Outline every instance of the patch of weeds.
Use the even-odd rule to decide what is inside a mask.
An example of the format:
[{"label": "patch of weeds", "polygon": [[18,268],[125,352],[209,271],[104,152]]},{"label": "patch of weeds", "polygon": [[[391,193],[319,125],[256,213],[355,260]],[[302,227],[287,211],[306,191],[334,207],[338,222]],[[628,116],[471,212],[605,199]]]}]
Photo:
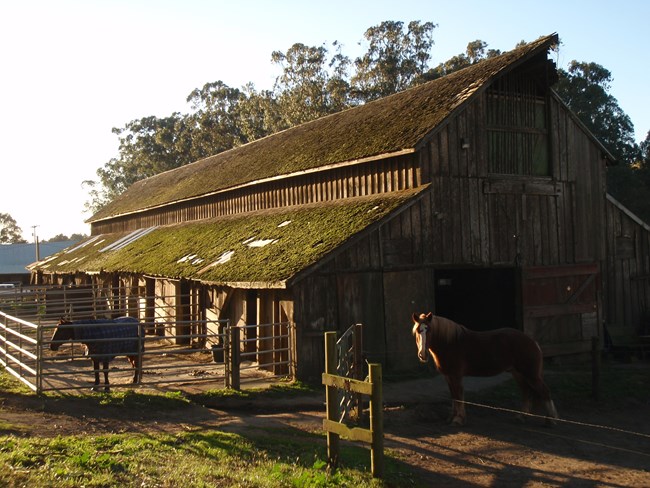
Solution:
[{"label": "patch of weeds", "polygon": [[33,391],[26,385],[11,375],[3,368],[0,371],[0,392],[11,394],[33,394]]},{"label": "patch of weeds", "polygon": [[244,400],[263,400],[266,398],[293,398],[308,395],[313,395],[322,393],[322,387],[313,386],[299,381],[280,383],[271,385],[265,388],[258,388],[242,390],[235,390],[229,388],[210,390],[200,393],[188,395],[188,398],[195,403],[204,404],[208,404],[212,401],[219,400],[237,399]]}]

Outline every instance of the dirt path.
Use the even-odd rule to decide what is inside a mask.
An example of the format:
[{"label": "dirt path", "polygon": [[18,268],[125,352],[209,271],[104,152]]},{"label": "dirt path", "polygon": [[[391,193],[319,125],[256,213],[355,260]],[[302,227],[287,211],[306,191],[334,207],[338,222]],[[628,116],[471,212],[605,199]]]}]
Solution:
[{"label": "dirt path", "polygon": [[[452,487],[539,486],[650,487],[650,405],[637,402],[623,402],[614,409],[561,411],[562,421],[552,428],[544,427],[541,419],[532,418],[522,424],[507,412],[468,405],[469,424],[463,428],[449,427],[445,421],[448,411],[448,403],[444,398],[427,399],[430,391],[403,405],[389,401],[384,411],[385,448],[406,466],[405,477],[416,473],[429,485]],[[181,430],[214,429],[250,434],[257,430],[265,435],[286,435],[287,428],[320,433],[325,410],[315,400],[313,406],[301,403],[303,407],[297,410],[289,408],[290,403],[247,404],[241,408],[218,409],[192,405],[166,411],[152,411],[146,408],[126,410],[117,406],[81,405],[72,398],[54,400],[27,395],[8,395],[0,400],[0,433],[30,436],[45,436],[135,432],[177,432]],[[616,426],[608,429],[594,426]]]}]

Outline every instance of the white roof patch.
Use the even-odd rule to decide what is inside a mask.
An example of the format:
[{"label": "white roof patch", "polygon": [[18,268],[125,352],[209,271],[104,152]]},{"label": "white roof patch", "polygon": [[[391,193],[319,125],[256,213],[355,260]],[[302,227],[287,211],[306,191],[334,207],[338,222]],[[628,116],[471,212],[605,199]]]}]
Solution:
[{"label": "white roof patch", "polygon": [[248,247],[252,248],[255,247],[259,248],[264,247],[269,244],[271,244],[277,242],[277,239],[260,239],[252,241],[251,241],[247,243]]}]

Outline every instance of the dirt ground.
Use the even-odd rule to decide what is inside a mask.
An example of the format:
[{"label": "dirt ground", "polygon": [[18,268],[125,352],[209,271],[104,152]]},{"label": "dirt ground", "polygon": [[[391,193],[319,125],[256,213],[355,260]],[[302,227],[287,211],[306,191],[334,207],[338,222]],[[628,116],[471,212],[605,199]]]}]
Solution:
[{"label": "dirt ground", "polygon": [[[420,478],[425,486],[466,487],[538,486],[579,487],[650,487],[650,404],[625,400],[614,408],[587,408],[579,406],[565,409],[560,398],[556,400],[561,419],[555,427],[545,427],[542,418],[529,418],[522,424],[511,412],[468,405],[468,424],[463,427],[452,427],[445,422],[450,407],[445,395],[427,396],[428,382],[408,383],[393,388],[384,409],[385,446],[388,453],[399,459],[404,481],[398,486],[411,486],[413,478]],[[43,436],[136,432],[144,433],[215,429],[246,434],[259,429],[267,435],[276,427],[279,437],[294,429],[321,433],[324,408],[320,398],[299,398],[282,402],[264,401],[263,405],[247,402],[238,405],[231,403],[211,408],[195,405],[167,411],[126,410],[117,406],[90,406],[88,402],[80,404],[74,398],[56,399],[31,395],[6,395],[0,398],[0,434]]]}]

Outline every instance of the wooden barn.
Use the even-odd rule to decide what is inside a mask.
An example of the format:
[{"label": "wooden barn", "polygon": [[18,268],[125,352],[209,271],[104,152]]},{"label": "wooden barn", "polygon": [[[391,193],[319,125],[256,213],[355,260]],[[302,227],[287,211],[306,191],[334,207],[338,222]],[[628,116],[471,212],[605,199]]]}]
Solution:
[{"label": "wooden barn", "polygon": [[605,178],[610,156],[551,89],[558,75],[547,53],[559,40],[551,35],[444,77],[394,95],[302,125],[139,182],[89,220],[93,234],[85,242],[33,265],[34,283],[113,284],[138,295],[175,297],[183,303],[176,313],[229,318],[233,324],[292,323],[293,374],[302,379],[319,378],[323,368],[323,332],[329,330],[343,331],[356,322],[364,325],[364,352],[370,361],[381,361],[389,371],[408,370],[417,363],[410,327],[411,312],[433,311],[479,330],[505,326],[520,328],[540,341],[547,356],[588,352],[593,335],[602,337],[606,322],[636,333],[649,304],[649,228],[606,195]]}]

